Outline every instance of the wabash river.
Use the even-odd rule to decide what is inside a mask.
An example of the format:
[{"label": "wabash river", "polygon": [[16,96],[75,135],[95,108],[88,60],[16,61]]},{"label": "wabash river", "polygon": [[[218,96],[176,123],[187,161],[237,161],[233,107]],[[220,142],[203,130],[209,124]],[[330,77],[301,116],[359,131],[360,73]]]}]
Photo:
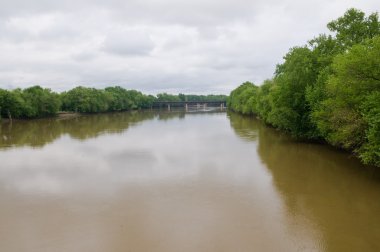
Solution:
[{"label": "wabash river", "polygon": [[62,119],[44,119],[0,124],[0,251],[20,252],[63,251],[77,252],[176,251],[380,251],[380,177],[377,169],[362,165],[351,155],[323,145],[296,142],[284,134],[266,126],[256,119],[225,112],[194,113],[149,111],[91,115]]}]

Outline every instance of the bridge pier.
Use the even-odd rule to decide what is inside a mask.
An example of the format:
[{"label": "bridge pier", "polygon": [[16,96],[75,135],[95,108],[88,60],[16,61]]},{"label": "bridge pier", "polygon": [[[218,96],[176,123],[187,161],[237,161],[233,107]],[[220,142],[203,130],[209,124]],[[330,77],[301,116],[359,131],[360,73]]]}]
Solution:
[{"label": "bridge pier", "polygon": [[189,104],[185,103],[185,110],[187,113],[188,109],[188,105]]},{"label": "bridge pier", "polygon": [[172,110],[171,109],[171,108],[170,104],[167,105],[168,111]]}]

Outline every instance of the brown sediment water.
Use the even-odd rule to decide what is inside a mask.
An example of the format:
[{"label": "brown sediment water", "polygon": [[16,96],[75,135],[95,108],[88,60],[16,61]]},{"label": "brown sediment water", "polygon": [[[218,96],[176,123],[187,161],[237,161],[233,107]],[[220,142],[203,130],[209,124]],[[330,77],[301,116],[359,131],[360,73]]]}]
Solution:
[{"label": "brown sediment water", "polygon": [[296,142],[283,133],[267,127],[256,119],[225,112],[205,113],[166,112],[148,111],[79,116],[62,120],[58,118],[1,123],[0,131],[0,251],[34,252],[47,251],[95,252],[100,251],[192,251],[380,251],[380,178],[377,168],[365,166],[348,154],[323,145]]}]

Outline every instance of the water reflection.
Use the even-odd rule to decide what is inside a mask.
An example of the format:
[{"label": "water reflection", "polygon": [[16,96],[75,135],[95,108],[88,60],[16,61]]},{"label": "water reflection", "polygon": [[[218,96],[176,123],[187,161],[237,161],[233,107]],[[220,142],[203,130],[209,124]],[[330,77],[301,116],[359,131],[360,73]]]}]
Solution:
[{"label": "water reflection", "polygon": [[[176,176],[176,174],[194,173],[194,169],[180,170],[173,169],[173,164],[180,165],[184,168],[182,149],[191,154],[191,144],[184,146],[173,146],[174,141],[186,138],[184,130],[178,130],[179,122],[186,116],[184,111],[144,111],[120,113],[91,115],[64,119],[45,119],[30,121],[17,121],[12,124],[2,124],[3,139],[1,143],[4,150],[0,153],[0,157],[2,161],[0,177],[4,175],[3,185],[10,189],[27,194],[49,194],[62,195],[75,192],[88,192],[92,194],[96,192],[106,197],[115,190],[119,190],[117,186],[126,182],[145,181],[160,179],[166,176]],[[137,133],[128,134],[127,129],[133,126],[142,126],[138,123],[149,120],[148,125],[136,129]],[[157,150],[169,151],[170,155],[170,161]],[[171,119],[175,119],[170,126],[161,123]],[[190,159],[185,165],[190,167],[193,163]],[[217,115],[221,113],[216,111],[211,114]],[[171,127],[175,127],[172,132],[168,131]],[[99,183],[103,183],[103,187],[98,187]],[[207,116],[208,113],[201,113]]]},{"label": "water reflection", "polygon": [[120,133],[129,128],[129,126],[144,120],[152,119],[155,115],[153,112],[146,111],[144,112],[137,112],[117,113],[101,114],[77,116],[65,118],[53,118],[36,120],[18,121],[4,123],[0,123],[0,148],[15,146],[22,146],[43,147],[45,144],[50,143],[57,139],[62,135],[67,134],[73,138],[83,140],[107,133]]},{"label": "water reflection", "polygon": [[260,126],[257,122],[257,121],[247,116],[243,116],[236,113],[229,112],[228,117],[230,121],[231,126],[236,134],[243,139],[247,140],[248,141],[256,141],[258,136],[258,127]]},{"label": "water reflection", "polygon": [[260,157],[273,176],[273,183],[281,194],[286,206],[291,224],[298,225],[308,220],[322,236],[323,250],[328,251],[380,251],[380,200],[380,178],[379,170],[373,167],[361,165],[357,159],[347,154],[322,145],[295,142],[285,134],[264,126],[259,120],[234,114],[230,114],[231,125],[239,136],[245,139],[256,140],[258,135],[259,142],[257,151]]},{"label": "water reflection", "polygon": [[[41,147],[56,140],[61,136],[66,134],[75,139],[84,140],[108,133],[122,133],[130,127],[142,121],[155,119],[164,121],[176,118],[184,118],[186,113],[181,109],[176,111],[139,111],[116,113],[99,114],[75,116],[64,118],[53,118],[34,120],[22,120],[11,122],[6,122],[0,123],[0,148],[23,146]],[[219,111],[212,111],[209,113],[219,113]]]},{"label": "water reflection", "polygon": [[233,251],[370,251],[379,249],[379,206],[378,199],[380,190],[377,173],[363,167],[353,158],[323,146],[293,142],[285,135],[264,126],[257,120],[231,113],[185,113],[181,111],[149,111],[141,113],[121,113],[86,116],[61,120],[53,119],[1,124],[0,175],[0,251]]},{"label": "water reflection", "polygon": [[[0,150],[0,196],[2,207],[0,211],[0,251],[196,251],[251,251],[256,248],[262,251],[278,251],[284,248],[289,251],[294,251],[301,247],[309,247],[313,238],[308,236],[296,242],[292,240],[284,224],[286,220],[281,201],[271,184],[271,176],[262,166],[259,158],[251,153],[258,147],[256,142],[243,142],[235,136],[224,113],[201,113],[161,112],[140,116],[149,119],[136,124],[135,117],[128,115],[97,115],[104,118],[78,118],[62,125],[60,138],[48,138],[50,143],[38,148],[27,146],[33,141],[18,141],[19,147],[15,143],[7,142],[14,147]],[[83,126],[89,127],[88,132],[83,132]],[[82,136],[80,141],[72,136]],[[272,243],[274,236],[278,242]]]}]

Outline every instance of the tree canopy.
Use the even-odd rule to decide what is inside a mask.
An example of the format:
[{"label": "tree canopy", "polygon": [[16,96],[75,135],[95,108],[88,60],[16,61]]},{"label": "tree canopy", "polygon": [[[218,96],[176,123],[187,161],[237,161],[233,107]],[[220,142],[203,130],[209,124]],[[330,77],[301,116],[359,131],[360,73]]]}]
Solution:
[{"label": "tree canopy", "polygon": [[380,166],[380,24],[377,13],[373,13],[367,16],[362,11],[355,9],[349,9],[343,16],[328,23],[327,27],[333,34],[321,34],[309,41],[303,46],[291,48],[284,58],[284,62],[278,65],[273,79],[266,81],[260,86],[244,83],[231,92],[228,104],[231,109],[244,114],[254,114],[273,126],[288,132],[297,138],[325,141],[334,146],[352,151],[360,157],[363,162]]},{"label": "tree canopy", "polygon": [[128,90],[120,86],[110,87],[103,89],[99,89],[80,86],[59,94],[51,91],[50,89],[45,89],[39,86],[34,86],[29,88],[9,90],[0,89],[0,118],[36,118],[56,115],[60,111],[87,113],[92,113],[120,111],[151,108],[154,102],[159,101],[226,101],[227,96],[223,95],[206,95],[180,94],[176,95],[164,93],[161,93],[156,96],[150,95],[146,95],[141,92],[134,90]]}]

